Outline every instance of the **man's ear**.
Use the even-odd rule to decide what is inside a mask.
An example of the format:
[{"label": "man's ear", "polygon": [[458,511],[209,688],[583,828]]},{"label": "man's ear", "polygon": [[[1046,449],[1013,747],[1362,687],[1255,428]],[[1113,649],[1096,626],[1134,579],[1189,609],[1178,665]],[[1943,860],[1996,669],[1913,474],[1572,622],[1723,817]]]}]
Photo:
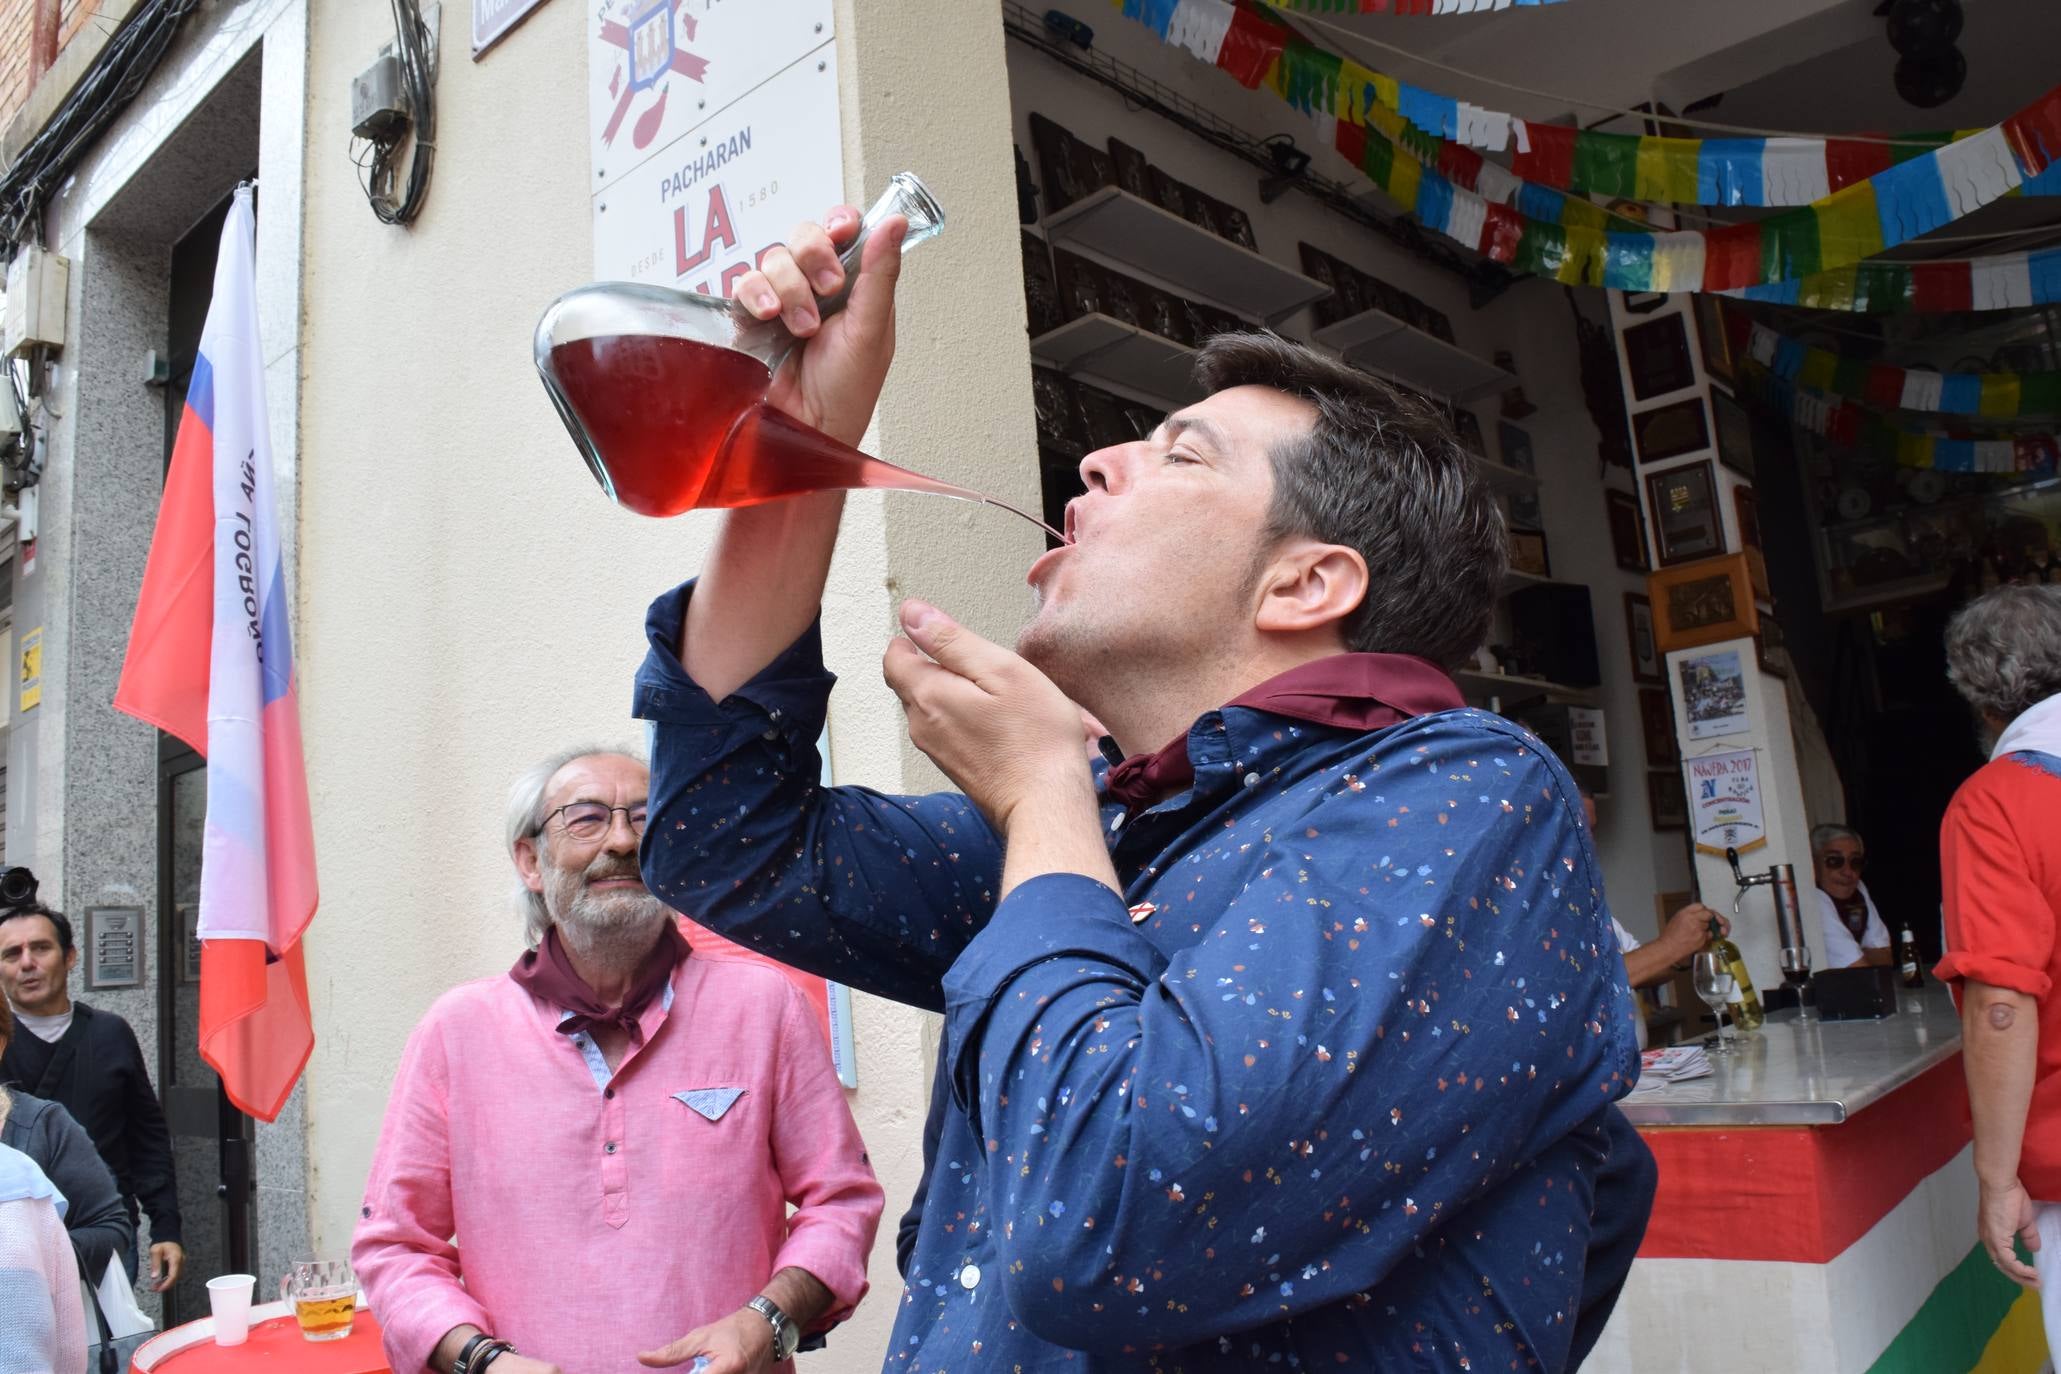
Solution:
[{"label": "man's ear", "polygon": [[64,968],[67,978],[74,971],[80,956],[80,950],[75,946],[64,954]]},{"label": "man's ear", "polygon": [[536,837],[526,837],[516,842],[513,853],[518,872],[526,888],[533,892],[543,892],[543,881],[541,871],[541,859],[537,849]]},{"label": "man's ear", "polygon": [[1264,633],[1297,634],[1328,630],[1341,631],[1346,620],[1360,607],[1368,592],[1371,580],[1364,560],[1357,551],[1341,545],[1294,541],[1283,547],[1261,575],[1254,625]]}]

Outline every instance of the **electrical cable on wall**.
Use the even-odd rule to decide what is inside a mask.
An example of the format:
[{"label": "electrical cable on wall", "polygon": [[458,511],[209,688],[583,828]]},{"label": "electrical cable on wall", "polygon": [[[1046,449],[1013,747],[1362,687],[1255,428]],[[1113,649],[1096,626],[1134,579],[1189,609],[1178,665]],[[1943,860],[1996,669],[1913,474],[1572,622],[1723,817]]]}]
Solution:
[{"label": "electrical cable on wall", "polygon": [[[435,155],[435,45],[420,12],[418,0],[391,0],[396,33],[394,52],[407,119],[378,134],[353,138],[353,160],[361,170],[361,183],[374,214],[384,223],[410,225],[420,213],[428,189]],[[405,147],[408,164],[404,188],[396,196],[400,161]]]},{"label": "electrical cable on wall", "polygon": [[0,255],[10,262],[23,243],[41,240],[41,216],[50,196],[98,138],[137,95],[156,68],[184,19],[201,5],[201,0],[147,0],[113,35],[61,105],[0,178]]}]

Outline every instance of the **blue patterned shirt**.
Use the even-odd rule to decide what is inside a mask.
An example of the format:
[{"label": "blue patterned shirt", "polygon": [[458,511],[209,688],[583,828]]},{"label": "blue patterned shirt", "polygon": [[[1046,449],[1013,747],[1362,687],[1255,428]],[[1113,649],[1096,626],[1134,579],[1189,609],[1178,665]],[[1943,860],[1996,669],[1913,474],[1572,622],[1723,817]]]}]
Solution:
[{"label": "blue patterned shirt", "polygon": [[1235,707],[1205,713],[1188,734],[1194,785],[1127,820],[1118,805],[1101,814],[1123,895],[1079,874],[1041,875],[999,901],[1000,841],[962,795],[898,796],[820,784],[816,747],[832,685],[814,628],[736,694],[716,704],[683,673],[677,650],[690,583],[653,603],[634,709],[656,726],[644,873],[662,899],[748,946],[879,995],[945,1013],[952,1092],[886,1370],[920,1374],[1008,1371],[1561,1370],[1579,1305],[1607,1109],[1636,1079],[1629,993],[1572,780],[1535,738],[1497,715],[1455,709],[1366,734]]}]

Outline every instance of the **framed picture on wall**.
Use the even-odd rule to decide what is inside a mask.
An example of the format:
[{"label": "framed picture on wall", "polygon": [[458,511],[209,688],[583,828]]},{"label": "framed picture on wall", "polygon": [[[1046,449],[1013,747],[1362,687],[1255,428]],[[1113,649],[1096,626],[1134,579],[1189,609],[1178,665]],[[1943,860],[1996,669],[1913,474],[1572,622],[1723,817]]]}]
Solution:
[{"label": "framed picture on wall", "polygon": [[1674,314],[1629,327],[1623,331],[1626,361],[1635,400],[1647,400],[1694,386],[1696,377],[1683,314]]},{"label": "framed picture on wall", "polygon": [[1512,570],[1542,578],[1551,577],[1545,534],[1540,530],[1512,529],[1508,531],[1509,551],[1509,566]]},{"label": "framed picture on wall", "polygon": [[1649,292],[1622,292],[1622,307],[1627,314],[1641,315],[1650,313],[1666,303],[1667,293]]},{"label": "framed picture on wall", "polygon": [[1754,487],[1742,485],[1734,488],[1733,495],[1735,515],[1737,520],[1740,542],[1745,547],[1759,549],[1763,547],[1758,517],[1757,493]]},{"label": "framed picture on wall", "polygon": [[1513,528],[1530,529],[1542,529],[1544,524],[1540,496],[1536,487],[1526,490],[1513,490],[1506,496],[1506,508],[1509,526]]},{"label": "framed picture on wall", "polygon": [[1791,661],[1779,622],[1771,616],[1761,618],[1759,632],[1756,638],[1756,657],[1761,670],[1784,680],[1790,676]]},{"label": "framed picture on wall", "polygon": [[1638,692],[1642,737],[1648,768],[1674,766],[1680,761],[1676,744],[1671,699],[1665,686],[1657,688],[1643,689]]},{"label": "framed picture on wall", "polygon": [[1638,413],[1631,420],[1640,465],[1651,464],[1709,448],[1710,440],[1703,400],[1697,397]]},{"label": "framed picture on wall", "polygon": [[1720,461],[1749,480],[1756,476],[1751,419],[1745,409],[1722,391],[1712,390],[1710,396],[1716,432],[1716,445]]},{"label": "framed picture on wall", "polygon": [[1657,549],[1661,568],[1706,558],[1723,552],[1724,544],[1713,463],[1706,460],[1645,475],[1648,504],[1655,520]]},{"label": "framed picture on wall", "polygon": [[1637,682],[1658,684],[1664,682],[1664,667],[1654,628],[1652,605],[1649,596],[1628,591],[1624,596],[1628,639],[1633,680]]},{"label": "framed picture on wall", "polygon": [[1678,769],[1665,772],[1651,772],[1647,774],[1649,807],[1654,832],[1675,832],[1686,831],[1688,827],[1688,810],[1685,790]]},{"label": "framed picture on wall", "polygon": [[1607,519],[1615,562],[1620,569],[1637,572],[1647,572],[1643,518],[1636,495],[1607,487],[1604,492]]},{"label": "framed picture on wall", "polygon": [[1758,626],[1755,598],[1745,557],[1737,554],[1659,571],[1648,578],[1648,591],[1652,597],[1657,645],[1661,653],[1754,634]]},{"label": "framed picture on wall", "polygon": [[1698,292],[1691,295],[1697,321],[1700,350],[1705,370],[1708,375],[1729,385],[1735,381],[1736,373],[1732,358],[1723,297],[1710,293]]},{"label": "framed picture on wall", "polygon": [[1516,471],[1529,475],[1536,475],[1536,464],[1530,436],[1527,432],[1505,421],[1498,424],[1499,445],[1503,464]]}]

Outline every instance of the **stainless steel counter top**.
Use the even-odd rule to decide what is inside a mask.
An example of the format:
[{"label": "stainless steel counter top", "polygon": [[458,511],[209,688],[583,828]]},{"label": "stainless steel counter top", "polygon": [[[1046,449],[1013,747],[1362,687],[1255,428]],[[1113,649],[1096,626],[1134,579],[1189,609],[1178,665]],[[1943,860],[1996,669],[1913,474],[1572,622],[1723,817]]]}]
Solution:
[{"label": "stainless steel counter top", "polygon": [[1923,993],[1906,993],[1899,1014],[1879,1021],[1797,1023],[1793,1009],[1771,1015],[1758,1033],[1739,1038],[1739,1054],[1712,1057],[1713,1075],[1677,1084],[1647,1079],[1619,1105],[1636,1126],[1701,1126],[1828,1125],[1841,1123],[1956,1053],[1960,1045],[1960,1022],[1945,988],[1929,982]]}]

